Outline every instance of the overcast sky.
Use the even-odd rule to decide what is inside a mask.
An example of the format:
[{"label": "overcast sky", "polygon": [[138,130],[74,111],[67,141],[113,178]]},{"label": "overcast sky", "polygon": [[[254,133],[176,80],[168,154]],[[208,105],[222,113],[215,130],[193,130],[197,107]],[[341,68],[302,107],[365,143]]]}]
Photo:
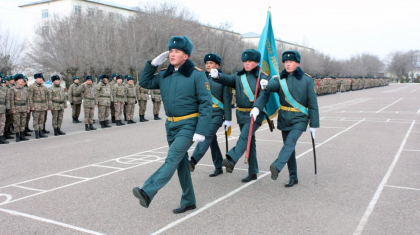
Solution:
[{"label": "overcast sky", "polygon": [[[196,0],[176,0],[172,1],[181,4],[195,14],[200,22],[216,26],[223,22],[231,22],[233,31],[241,33],[253,32],[261,33],[265,23],[268,6],[271,5],[272,18],[275,37],[283,40],[308,46],[338,59],[346,59],[356,54],[367,53],[378,55],[382,60],[388,53],[396,51],[420,50],[420,0],[298,0],[294,1],[290,0],[208,0],[204,1]],[[17,16],[22,13],[17,6],[23,4],[35,1],[27,0],[0,0],[0,19],[4,27],[12,28],[19,33],[20,22]],[[147,1],[131,0],[106,0],[129,6],[136,6]]]}]

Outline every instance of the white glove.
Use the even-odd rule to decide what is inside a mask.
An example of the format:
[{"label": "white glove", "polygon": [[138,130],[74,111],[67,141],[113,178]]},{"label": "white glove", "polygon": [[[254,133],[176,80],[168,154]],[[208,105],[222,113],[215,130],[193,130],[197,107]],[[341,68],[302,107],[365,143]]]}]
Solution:
[{"label": "white glove", "polygon": [[152,63],[152,65],[158,66],[162,64],[166,61],[168,57],[169,51],[166,51],[162,53],[154,59],[153,59],[151,63]]},{"label": "white glove", "polygon": [[225,131],[229,131],[228,130],[231,125],[231,122],[227,120],[225,120],[223,124],[225,127]]},{"label": "white glove", "polygon": [[266,90],[266,89],[268,82],[267,80],[263,79],[261,79],[260,84],[262,88],[262,90]]},{"label": "white glove", "polygon": [[218,76],[218,70],[216,69],[211,69],[210,74],[211,77],[213,78],[217,78]]},{"label": "white glove", "polygon": [[258,108],[256,107],[255,107],[251,110],[250,115],[252,119],[253,116],[254,120],[255,121],[260,112]]},{"label": "white glove", "polygon": [[203,142],[205,140],[205,136],[200,134],[195,133],[193,137],[193,142]]},{"label": "white glove", "polygon": [[315,136],[316,128],[310,128],[310,131],[312,135],[313,139],[315,139]]}]

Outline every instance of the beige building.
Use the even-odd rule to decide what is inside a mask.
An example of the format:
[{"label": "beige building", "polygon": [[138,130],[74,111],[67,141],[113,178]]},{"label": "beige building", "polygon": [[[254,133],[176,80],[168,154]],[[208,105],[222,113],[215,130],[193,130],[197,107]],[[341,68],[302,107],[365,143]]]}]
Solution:
[{"label": "beige building", "polygon": [[[282,51],[289,50],[308,51],[306,52],[315,51],[313,50],[315,49],[304,46],[296,44],[281,40],[277,38],[276,39],[276,49]],[[259,42],[260,38],[260,34],[254,33],[255,32],[251,32],[243,34],[242,33],[241,37],[243,41],[251,43],[257,46],[258,47]]]}]

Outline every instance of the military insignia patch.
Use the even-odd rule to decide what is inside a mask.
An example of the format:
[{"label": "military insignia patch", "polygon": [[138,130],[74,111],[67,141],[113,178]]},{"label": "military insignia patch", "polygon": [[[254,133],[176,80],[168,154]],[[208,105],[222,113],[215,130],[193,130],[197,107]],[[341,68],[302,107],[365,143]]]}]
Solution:
[{"label": "military insignia patch", "polygon": [[208,82],[205,82],[205,86],[207,90],[210,90],[210,87]]},{"label": "military insignia patch", "polygon": [[204,71],[203,70],[196,66],[193,68],[197,70],[200,72]]}]

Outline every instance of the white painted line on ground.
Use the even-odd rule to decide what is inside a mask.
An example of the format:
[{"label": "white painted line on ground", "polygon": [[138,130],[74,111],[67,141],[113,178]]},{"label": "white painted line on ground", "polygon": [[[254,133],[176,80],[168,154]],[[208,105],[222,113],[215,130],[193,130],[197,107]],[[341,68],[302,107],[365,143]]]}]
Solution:
[{"label": "white painted line on ground", "polygon": [[390,185],[383,185],[386,187],[396,188],[400,189],[404,189],[411,190],[420,191],[420,189],[407,187],[396,186]]},{"label": "white painted line on ground", "polygon": [[28,187],[23,186],[15,184],[10,186],[15,187],[28,190],[40,192],[45,192],[48,190],[44,190]]},{"label": "white painted line on ground", "polygon": [[414,150],[406,149],[402,149],[405,151],[414,151],[415,152],[420,151],[420,150]]},{"label": "white painted line on ground", "polygon": [[346,119],[347,118],[344,118],[340,119],[340,121],[342,121]]},{"label": "white painted line on ground", "polygon": [[[335,108],[333,108],[322,112],[329,112],[337,109],[346,108],[350,106],[364,102],[373,99],[371,98],[366,98],[368,99],[359,100],[361,101],[354,102],[350,104],[344,105],[346,106],[342,106]],[[343,112],[345,112],[344,110]]]},{"label": "white painted line on ground", "polygon": [[419,109],[416,114],[420,114],[420,107]]},{"label": "white painted line on ground", "polygon": [[404,98],[400,98],[400,99],[394,102],[389,105],[388,105],[385,107],[377,111],[376,113],[378,113],[393,105],[398,102],[402,100]]},{"label": "white painted line on ground", "polygon": [[354,233],[354,235],[360,235],[363,231],[364,228],[368,221],[370,215],[374,209],[375,206],[381,194],[385,184],[386,184],[399,158],[407,140],[411,131],[414,126],[415,122],[415,120],[413,120],[411,125],[406,134],[394,159],[389,168],[378,187],[375,193],[358,225]]},{"label": "white painted line on ground", "polygon": [[79,179],[84,180],[88,180],[91,178],[88,178],[76,176],[64,174],[57,174],[55,175],[65,177]]},{"label": "white painted line on ground", "polygon": [[92,164],[91,166],[95,167],[99,167],[112,169],[121,170],[125,169],[126,168],[122,168],[109,166],[104,165]]},{"label": "white painted line on ground", "polygon": [[420,87],[416,89],[410,92],[414,92],[420,89]]},{"label": "white painted line on ground", "polygon": [[5,209],[0,208],[0,211],[11,214],[11,215],[24,217],[39,221],[47,223],[56,225],[67,228],[79,231],[90,234],[99,235],[105,235],[105,234],[98,232],[86,229],[68,224],[56,221],[49,219],[44,218],[28,214],[16,211]]},{"label": "white painted line on ground", "polygon": [[203,207],[179,219],[169,224],[164,227],[153,233],[150,234],[152,235],[156,235],[161,233],[187,220],[192,217],[197,215],[211,207],[220,202],[232,196],[251,185],[254,183],[272,173],[268,172],[261,176],[256,180],[250,182],[232,191],[224,196],[221,197],[207,204]]},{"label": "white painted line on ground", "polygon": [[389,122],[391,120],[389,119],[388,118],[386,122]]}]

